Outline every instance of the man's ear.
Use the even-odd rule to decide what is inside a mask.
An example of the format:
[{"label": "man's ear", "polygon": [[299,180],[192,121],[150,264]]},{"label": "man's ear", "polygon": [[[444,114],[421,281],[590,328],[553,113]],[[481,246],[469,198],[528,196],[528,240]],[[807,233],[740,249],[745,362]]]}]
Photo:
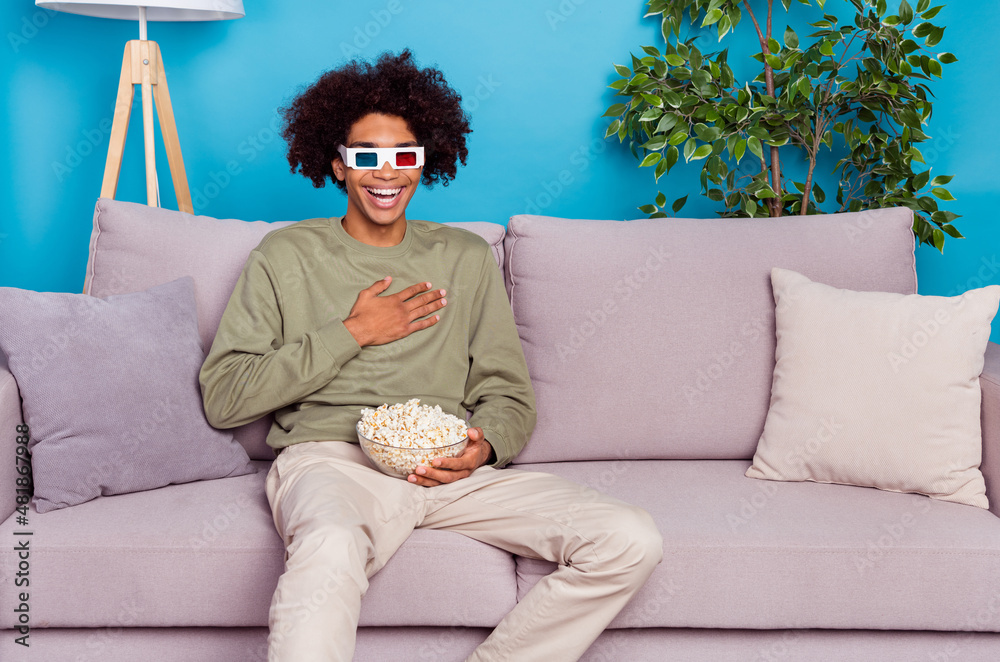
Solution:
[{"label": "man's ear", "polygon": [[336,158],[331,161],[331,166],[335,176],[339,181],[344,181],[346,177],[346,167],[342,160],[338,158]]}]

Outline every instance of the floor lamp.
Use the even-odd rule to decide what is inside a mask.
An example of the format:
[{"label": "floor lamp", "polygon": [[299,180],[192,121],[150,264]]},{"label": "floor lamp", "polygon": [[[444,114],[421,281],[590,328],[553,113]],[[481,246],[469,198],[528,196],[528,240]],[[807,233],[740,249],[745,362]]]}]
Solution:
[{"label": "floor lamp", "polygon": [[194,213],[159,47],[156,42],[147,40],[147,21],[192,21],[233,19],[245,16],[242,0],[142,0],[143,5],[125,0],[66,0],[55,2],[36,0],[36,5],[47,9],[98,17],[139,21],[140,39],[127,41],[125,48],[101,193],[101,197],[115,198],[134,95],[134,85],[141,85],[146,175],[147,205],[159,207],[159,195],[154,153],[153,104],[155,104],[180,212]]}]

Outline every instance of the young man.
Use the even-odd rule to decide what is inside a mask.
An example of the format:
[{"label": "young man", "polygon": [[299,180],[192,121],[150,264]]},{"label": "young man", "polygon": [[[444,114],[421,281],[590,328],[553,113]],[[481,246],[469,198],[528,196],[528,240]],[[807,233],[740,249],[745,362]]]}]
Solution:
[{"label": "young man", "polygon": [[[408,50],[397,56],[383,55],[375,65],[355,63],[325,74],[285,110],[289,163],[321,187],[329,176],[348,196],[344,217],[310,219],[270,232],[249,255],[200,374],[206,414],[215,427],[234,427],[276,412],[267,441],[278,453],[265,484],[276,527],[286,546],[285,563],[269,612],[269,660],[287,662],[351,660],[361,602],[369,581],[416,527],[452,530],[519,555],[556,561],[560,566],[531,590],[468,659],[554,662],[578,659],[652,572],[662,556],[662,538],[646,511],[554,475],[503,468],[523,448],[535,423],[534,396],[502,278],[487,242],[472,233],[438,224],[406,219],[406,207],[420,183],[448,182],[466,156],[465,136],[470,130],[458,97],[436,69],[417,69]],[[461,417],[471,410],[469,444],[461,457],[437,459],[403,481],[378,472],[362,453],[354,430],[362,409],[415,398]],[[446,568],[438,581],[442,591],[469,591],[473,586],[451,586]]]}]

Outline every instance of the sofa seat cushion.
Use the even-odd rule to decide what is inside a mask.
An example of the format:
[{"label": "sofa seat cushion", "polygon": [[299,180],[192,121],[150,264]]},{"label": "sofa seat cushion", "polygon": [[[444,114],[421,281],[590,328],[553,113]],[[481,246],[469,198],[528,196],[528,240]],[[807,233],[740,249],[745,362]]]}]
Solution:
[{"label": "sofa seat cushion", "polygon": [[[42,514],[29,509],[29,588],[29,602],[32,628],[65,627],[266,626],[271,596],[283,569],[284,549],[273,523],[263,487],[270,462],[256,461],[257,474],[166,487],[138,493],[102,497],[86,503]],[[495,626],[515,604],[515,565],[511,554],[454,532],[417,529],[374,577],[362,602],[360,626]],[[19,561],[11,543],[0,548],[0,585],[13,589]],[[0,591],[0,629],[16,626],[15,590]],[[3,541],[21,540],[13,532],[27,529],[16,524],[16,513],[0,526]],[[468,591],[443,590],[444,584],[476,588]]]},{"label": "sofa seat cushion", "polygon": [[[613,462],[528,463],[517,468],[554,473],[647,509],[658,524],[664,539],[664,559],[645,584],[609,627],[788,628],[975,630],[1000,632],[1000,518],[980,508],[934,500],[922,495],[889,493],[870,488],[830,484],[766,481],[744,477],[749,460],[621,460]],[[517,558],[518,599],[555,566],[545,561]]]}]

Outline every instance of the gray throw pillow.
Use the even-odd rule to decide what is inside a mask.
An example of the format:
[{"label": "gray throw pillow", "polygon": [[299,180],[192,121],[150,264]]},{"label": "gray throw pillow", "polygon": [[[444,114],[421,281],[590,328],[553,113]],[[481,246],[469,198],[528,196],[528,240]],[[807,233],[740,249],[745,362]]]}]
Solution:
[{"label": "gray throw pillow", "polygon": [[198,376],[204,357],[199,337],[193,278],[186,276],[144,291],[98,298],[82,294],[37,292],[0,286],[0,345],[22,395],[24,421],[29,427],[34,483],[33,503],[40,513],[89,501],[97,497],[152,489],[171,484],[255,473],[245,450],[230,434],[211,427],[205,418]]}]

